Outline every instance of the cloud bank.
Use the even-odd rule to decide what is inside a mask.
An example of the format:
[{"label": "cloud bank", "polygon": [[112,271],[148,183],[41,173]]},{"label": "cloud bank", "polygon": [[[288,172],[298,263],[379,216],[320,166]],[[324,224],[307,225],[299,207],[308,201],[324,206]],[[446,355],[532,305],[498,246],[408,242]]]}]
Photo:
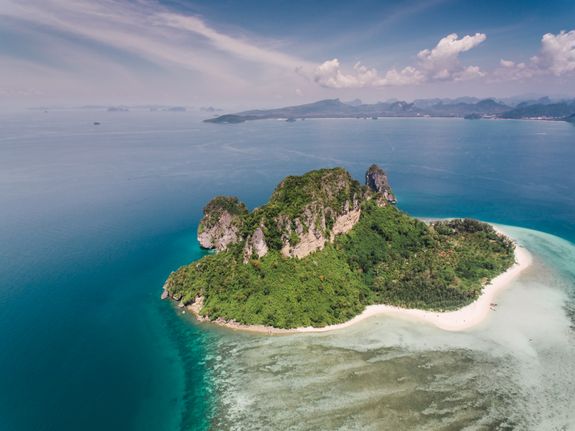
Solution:
[{"label": "cloud bank", "polygon": [[320,85],[332,88],[358,88],[370,86],[374,87],[412,85],[435,81],[460,81],[485,76],[478,66],[463,66],[459,59],[460,54],[472,49],[486,40],[486,35],[481,33],[465,36],[460,38],[454,33],[446,36],[440,40],[434,48],[421,50],[417,55],[417,64],[400,69],[392,68],[381,74],[375,69],[366,67],[360,63],[355,64],[351,73],[344,73],[337,58],[326,61],[315,69],[314,80]]},{"label": "cloud bank", "polygon": [[346,74],[337,58],[326,61],[315,68],[314,75],[315,82],[323,87],[340,89],[353,88],[419,85],[423,83],[446,81],[454,82],[472,80],[478,78],[488,78],[489,82],[498,81],[527,80],[537,76],[552,76],[559,77],[575,74],[575,30],[563,31],[557,34],[548,33],[542,36],[540,51],[527,61],[517,62],[501,58],[498,67],[490,71],[484,71],[478,66],[461,64],[460,55],[478,46],[488,38],[484,33],[478,33],[460,38],[454,33],[446,36],[440,40],[434,48],[421,50],[417,55],[416,64],[401,69],[393,68],[381,73],[374,68],[369,68],[358,62]]},{"label": "cloud bank", "polygon": [[559,77],[575,73],[575,29],[568,32],[562,31],[556,35],[549,33],[542,36],[540,51],[526,62],[519,62],[503,59],[500,62],[500,68],[496,70],[494,74],[496,78],[506,80],[517,80],[528,79],[536,76],[551,75]]}]

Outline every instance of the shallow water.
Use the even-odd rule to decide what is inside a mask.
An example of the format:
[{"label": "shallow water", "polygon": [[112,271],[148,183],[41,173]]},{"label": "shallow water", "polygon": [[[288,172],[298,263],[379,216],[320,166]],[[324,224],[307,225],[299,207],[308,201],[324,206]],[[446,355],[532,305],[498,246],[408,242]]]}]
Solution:
[{"label": "shallow water", "polygon": [[[468,121],[453,119],[316,120],[293,123],[266,121],[227,126],[204,124],[190,113],[51,112],[0,113],[0,430],[81,430],[321,429],[408,429],[559,429],[572,427],[573,345],[575,254],[575,176],[571,175],[575,154],[575,127],[560,122]],[[280,178],[323,166],[344,166],[358,179],[374,161],[386,168],[402,209],[421,217],[467,216],[548,233],[510,229],[536,254],[536,263],[500,299],[498,309],[484,327],[458,334],[380,316],[338,333],[274,337],[240,334],[196,324],[169,303],[159,301],[162,283],[172,270],[203,255],[194,237],[202,206],[215,194],[236,194],[251,207],[264,203]]]},{"label": "shallow water", "polygon": [[510,233],[535,254],[536,262],[499,296],[497,308],[481,326],[462,332],[448,332],[429,325],[391,317],[377,316],[346,329],[324,334],[267,337],[233,333],[223,334],[219,340],[217,357],[213,359],[219,398],[215,429],[257,429],[262,425],[295,430],[346,429],[527,429],[550,430],[575,428],[575,397],[573,393],[575,348],[572,324],[564,312],[565,288],[575,285],[574,275],[546,265],[550,257],[547,250],[562,250],[560,260],[567,268],[574,261],[575,247],[558,238],[526,229],[506,228]]}]

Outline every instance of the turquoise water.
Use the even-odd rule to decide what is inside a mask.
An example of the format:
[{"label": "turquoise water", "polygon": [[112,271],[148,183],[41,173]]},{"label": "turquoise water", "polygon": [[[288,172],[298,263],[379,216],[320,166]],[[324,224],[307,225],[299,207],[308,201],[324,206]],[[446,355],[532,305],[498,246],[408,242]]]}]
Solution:
[{"label": "turquoise water", "polygon": [[[560,365],[571,358],[575,272],[572,245],[575,240],[575,174],[575,127],[562,122],[470,121],[447,119],[321,120],[295,122],[263,121],[230,126],[206,125],[190,114],[163,113],[25,112],[0,115],[0,430],[148,430],[247,429],[259,426],[310,429],[322,422],[327,429],[349,429],[407,418],[411,427],[437,426],[442,408],[462,426],[475,426],[483,416],[502,426],[502,417],[514,417],[514,424],[543,424],[540,412],[555,404],[559,427],[571,420],[572,395],[558,383],[534,400],[515,374],[518,362],[544,381],[559,373],[569,385],[575,381]],[[526,308],[548,303],[549,308],[534,308],[540,326],[561,334],[534,349],[538,363],[551,364],[539,370],[522,347],[496,337],[494,328],[463,335],[460,344],[453,344],[454,338],[384,319],[335,336],[270,338],[235,334],[195,324],[158,296],[168,272],[202,255],[194,237],[203,204],[215,194],[236,194],[251,207],[263,204],[281,177],[327,166],[344,166],[359,180],[369,164],[377,162],[387,170],[403,210],[422,217],[465,216],[531,229],[514,232],[536,253],[538,271],[523,278]],[[461,389],[461,402],[450,401],[438,373],[430,374],[434,367],[442,368],[446,381]],[[535,329],[503,326],[507,331],[534,339]],[[397,387],[404,387],[403,397],[385,398]],[[492,375],[509,384],[506,390],[486,377]],[[417,389],[427,381],[432,385],[429,393]],[[432,334],[438,344],[421,342]],[[543,295],[537,286],[553,286]],[[385,338],[374,327],[394,337]],[[310,357],[330,360],[314,362]]]},{"label": "turquoise water", "polygon": [[[214,429],[272,429],[307,430],[323,429],[338,430],[575,430],[575,398],[573,394],[575,351],[573,323],[565,312],[566,289],[575,287],[573,268],[575,246],[554,236],[531,230],[503,227],[534,253],[535,262],[496,299],[497,307],[487,320],[470,330],[456,333],[441,330],[430,325],[384,316],[377,316],[337,332],[308,335],[301,334],[281,337],[252,336],[227,333],[219,337],[214,379],[219,397]],[[545,261],[550,258],[559,266],[550,265]]]}]

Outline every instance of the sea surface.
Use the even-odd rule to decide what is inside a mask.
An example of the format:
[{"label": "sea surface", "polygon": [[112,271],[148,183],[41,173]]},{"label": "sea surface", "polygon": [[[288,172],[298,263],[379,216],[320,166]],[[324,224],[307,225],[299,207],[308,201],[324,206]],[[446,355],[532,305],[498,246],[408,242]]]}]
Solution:
[{"label": "sea surface", "polygon": [[[55,430],[307,430],[430,429],[453,430],[574,430],[575,426],[575,126],[560,122],[417,119],[264,121],[230,125],[205,124],[194,113],[70,111],[0,112],[0,431]],[[282,177],[322,167],[344,166],[359,180],[372,162],[386,169],[402,209],[417,217],[472,217],[499,224],[535,255],[535,263],[500,296],[496,310],[483,325],[461,333],[446,332],[428,325],[379,316],[338,332],[274,337],[241,333],[197,323],[169,302],[159,300],[163,283],[171,271],[203,255],[194,236],[203,206],[213,195],[235,194],[251,208],[263,204]]]}]

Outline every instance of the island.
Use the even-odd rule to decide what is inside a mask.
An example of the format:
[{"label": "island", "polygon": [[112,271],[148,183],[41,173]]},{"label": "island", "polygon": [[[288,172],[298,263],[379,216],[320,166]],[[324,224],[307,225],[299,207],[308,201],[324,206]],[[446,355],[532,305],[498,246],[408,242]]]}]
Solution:
[{"label": "island", "polygon": [[477,120],[482,118],[481,114],[473,113],[464,116],[464,119],[469,120]]},{"label": "island", "polygon": [[235,196],[216,196],[206,206],[197,232],[201,247],[214,251],[170,274],[163,288],[163,298],[170,298],[193,312],[198,319],[232,327],[269,329],[322,328],[348,321],[376,304],[407,309],[440,312],[461,309],[476,300],[490,281],[515,264],[515,245],[510,239],[496,231],[491,225],[471,219],[457,219],[423,222],[397,209],[397,200],[384,171],[376,164],[367,169],[363,186],[343,168],[318,169],[299,176],[287,176],[276,188],[267,203],[251,211]]},{"label": "island", "polygon": [[343,102],[338,99],[328,99],[306,104],[270,109],[259,109],[227,114],[203,120],[208,123],[225,124],[234,124],[257,120],[272,119],[294,120],[303,119],[337,118],[374,119],[389,117],[449,117],[471,119],[522,119],[545,120],[563,120],[575,115],[575,99],[570,99],[553,101],[548,98],[524,101],[518,104],[508,104],[490,98],[481,100],[476,98],[465,97],[453,100],[449,99],[420,99],[409,102],[396,100],[366,104],[357,99],[349,102]]}]

